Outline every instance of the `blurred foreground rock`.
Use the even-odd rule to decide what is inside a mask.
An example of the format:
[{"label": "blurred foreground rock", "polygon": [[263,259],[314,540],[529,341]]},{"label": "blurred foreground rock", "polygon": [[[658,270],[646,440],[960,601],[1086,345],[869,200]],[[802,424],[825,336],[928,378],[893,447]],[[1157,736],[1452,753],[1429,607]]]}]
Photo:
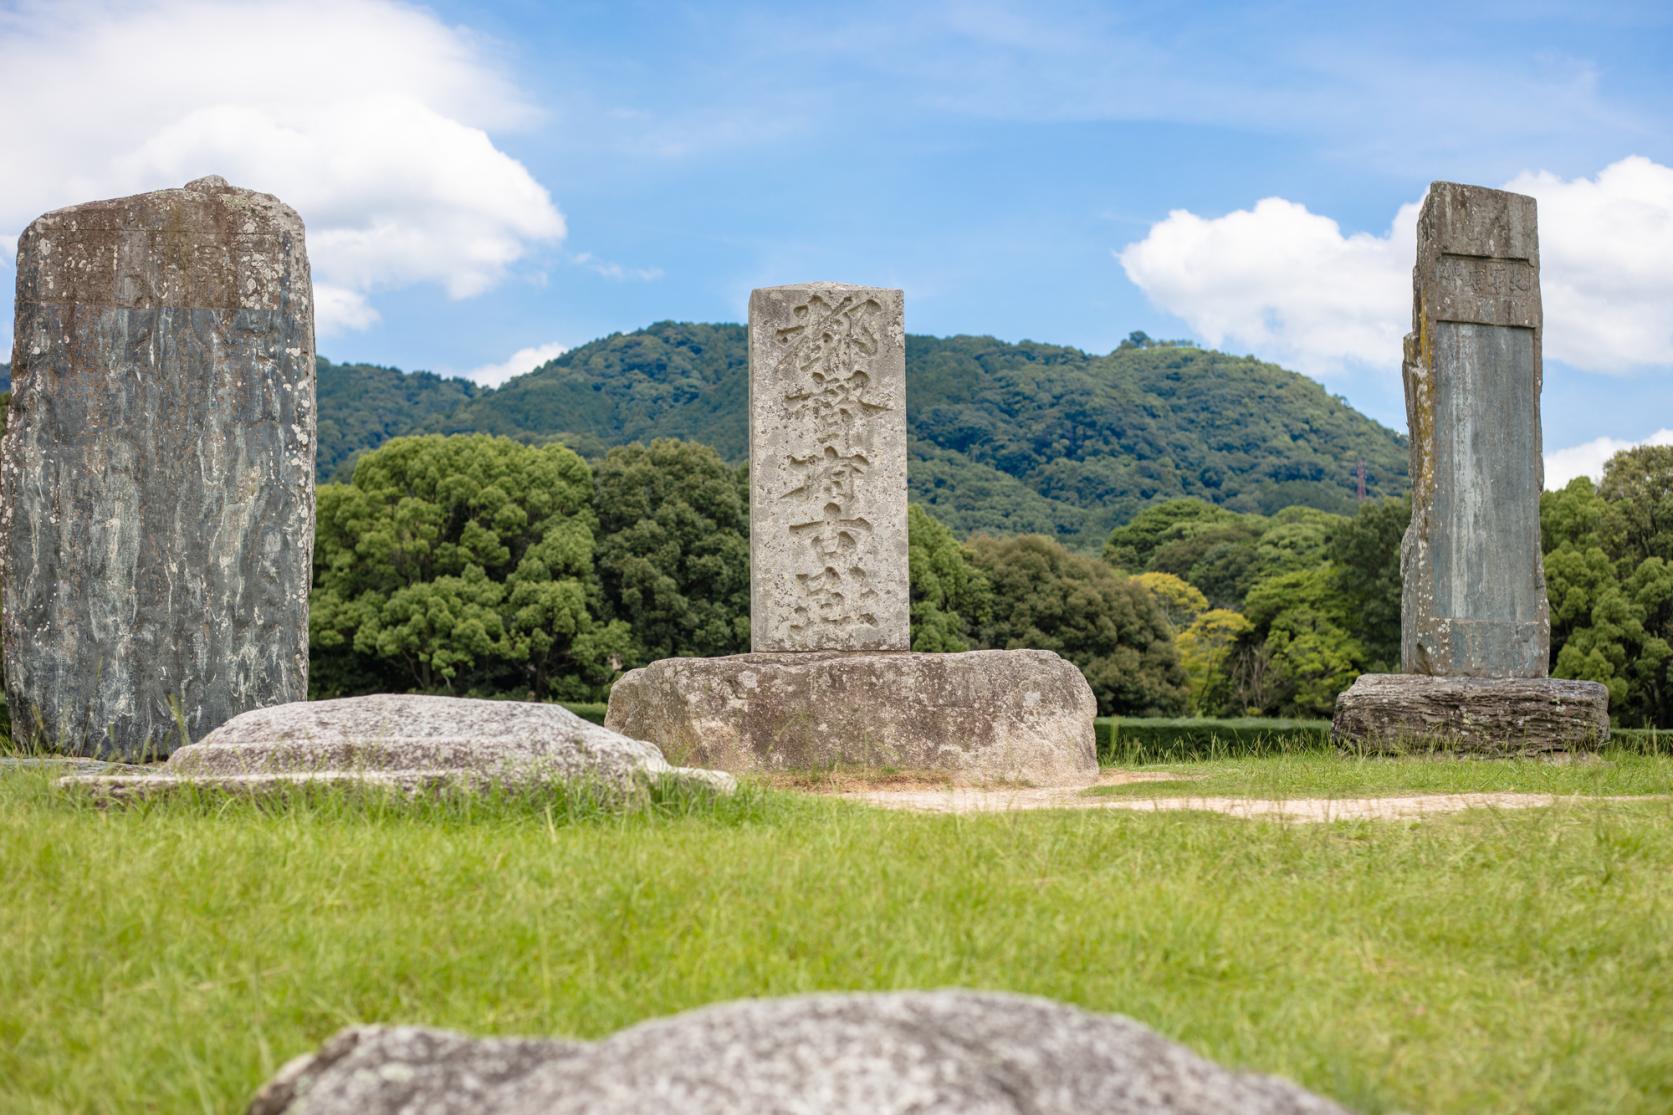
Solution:
[{"label": "blurred foreground rock", "polygon": [[298,702],[241,714],[195,745],[178,749],[156,773],[73,776],[62,782],[113,799],[157,793],[188,784],[250,793],[337,782],[411,790],[449,787],[518,789],[556,784],[586,786],[611,796],[637,793],[651,780],[668,779],[726,793],[736,787],[733,778],[722,772],[671,767],[655,746],[588,722],[558,705],[417,695],[375,695],[317,702]]},{"label": "blurred foreground rock", "polygon": [[768,1112],[874,1115],[945,1112],[966,1115],[1227,1115],[1344,1115],[1345,1109],[1281,1079],[1225,1069],[1124,1017],[1095,1014],[1045,999],[951,990],[736,1001],[634,1026],[597,1043],[469,1038],[446,1032],[409,1028],[358,1027],[341,1032],[316,1052],[290,1063],[256,1096],[248,1115],[624,1115],[663,1111],[709,1115]]}]

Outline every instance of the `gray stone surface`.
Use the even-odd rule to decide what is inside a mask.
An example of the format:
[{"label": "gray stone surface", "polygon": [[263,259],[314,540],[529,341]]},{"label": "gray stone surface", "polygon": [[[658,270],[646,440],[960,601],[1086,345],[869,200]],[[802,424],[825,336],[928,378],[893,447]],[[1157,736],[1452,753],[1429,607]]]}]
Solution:
[{"label": "gray stone surface", "polygon": [[1548,673],[1549,629],[1539,530],[1539,496],[1543,482],[1539,404],[1542,372],[1539,261],[1534,198],[1489,189],[1441,182],[1432,184],[1418,221],[1413,330],[1405,339],[1404,375],[1410,432],[1414,514],[1402,548],[1403,602],[1402,669],[1408,673],[1460,677],[1538,678]]},{"label": "gray stone surface", "polygon": [[249,1115],[618,1115],[659,1112],[723,1115],[776,1112],[812,1115],[1081,1115],[1343,1115],[1346,1109],[1282,1079],[1228,1070],[1124,1017],[1096,1014],[1041,998],[951,990],[737,1001],[634,1026],[598,1043],[475,1041],[440,1032],[363,1028],[340,1033],[315,1054],[289,1065],[253,1102]]},{"label": "gray stone surface", "polygon": [[817,283],[754,290],[750,302],[750,372],[751,631],[754,651],[907,650],[909,645],[909,615],[903,295],[899,290]]},{"label": "gray stone surface", "polygon": [[625,675],[612,690],[605,724],[630,736],[654,741],[674,760],[736,772],[869,767],[951,771],[965,781],[1011,780],[1040,785],[1085,783],[1096,775],[1094,728],[1096,701],[1081,672],[1053,652],[1021,650],[934,654],[898,653],[794,653],[663,660]]},{"label": "gray stone surface", "polygon": [[452,1032],[414,1027],[361,1027],[347,1028],[328,1040],[319,1050],[289,1062],[262,1088],[248,1109],[248,1115],[298,1115],[337,1112],[365,1115],[438,1115],[495,1111],[515,1085],[529,1075],[589,1049],[584,1043],[550,1039],[474,1038]]},{"label": "gray stone surface", "polygon": [[301,220],[277,199],[208,178],[174,189],[58,210],[39,218],[22,234],[18,262],[12,399],[0,463],[0,560],[4,567],[4,658],[14,734],[38,746],[86,756],[129,759],[160,756],[248,709],[303,698],[308,681],[307,597],[311,575],[315,415],[312,292]]},{"label": "gray stone surface", "polygon": [[1445,678],[1414,674],[1365,674],[1337,699],[1332,736],[1339,745],[1365,751],[1394,753],[1431,747],[1491,756],[1534,755],[1547,752],[1594,751],[1609,738],[1608,691],[1597,682],[1542,678]]},{"label": "gray stone surface", "polygon": [[369,696],[287,704],[244,713],[227,722],[199,743],[177,749],[156,774],[70,777],[63,782],[114,798],[145,795],[187,784],[259,792],[305,783],[353,782],[413,789],[449,785],[522,787],[560,782],[588,784],[609,792],[633,793],[654,777],[682,780],[727,793],[735,787],[734,779],[722,772],[671,767],[656,746],[591,723],[557,705],[406,694]]}]

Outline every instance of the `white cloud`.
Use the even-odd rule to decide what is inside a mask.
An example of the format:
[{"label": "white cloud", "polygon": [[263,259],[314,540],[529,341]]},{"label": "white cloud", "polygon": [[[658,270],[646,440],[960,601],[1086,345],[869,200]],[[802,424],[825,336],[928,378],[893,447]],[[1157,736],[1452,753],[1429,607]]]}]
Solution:
[{"label": "white cloud", "polygon": [[277,195],[302,213],[320,296],[317,318],[320,333],[365,327],[378,319],[369,297],[380,289],[436,282],[456,299],[488,290],[537,244],[561,240],[566,225],[544,186],[490,138],[489,130],[528,126],[537,114],[500,73],[486,43],[421,9],[391,0],[148,0],[139,4],[84,2],[28,3],[0,19],[0,119],[6,120],[6,157],[0,161],[0,228],[10,237],[43,211],[92,199],[173,186],[210,173]]},{"label": "white cloud", "polygon": [[567,351],[567,346],[555,342],[519,349],[503,362],[480,366],[464,373],[464,377],[484,386],[496,387],[519,375],[529,372]]},{"label": "white cloud", "polygon": [[1416,206],[1403,206],[1387,235],[1343,234],[1335,221],[1281,198],[1268,198],[1247,209],[1209,220],[1179,209],[1117,255],[1127,275],[1159,307],[1182,318],[1208,345],[1244,347],[1317,376],[1337,370],[1345,359],[1370,362],[1397,360],[1404,326],[1399,307],[1409,306],[1410,272],[1415,245]]},{"label": "white cloud", "polygon": [[1588,476],[1595,480],[1601,479],[1606,462],[1617,453],[1642,445],[1664,446],[1673,444],[1673,429],[1663,428],[1641,441],[1628,441],[1605,436],[1571,447],[1546,453],[1544,460],[1544,483],[1548,490],[1560,489],[1579,476]]},{"label": "white cloud", "polygon": [[1538,201],[1543,295],[1546,319],[1545,352],[1554,359],[1596,371],[1617,372],[1640,366],[1673,364],[1673,169],[1636,155],[1610,165],[1595,177],[1565,181],[1549,173],[1525,173],[1512,180],[1505,188],[1534,196]]},{"label": "white cloud", "polygon": [[317,330],[323,333],[365,329],[376,323],[381,317],[364,295],[356,291],[325,283],[314,282],[314,304]]},{"label": "white cloud", "polygon": [[572,262],[606,278],[618,281],[632,280],[649,282],[662,278],[664,274],[663,269],[656,267],[637,268],[599,259],[588,252],[580,252],[571,256]]},{"label": "white cloud", "polygon": [[[1386,234],[1343,234],[1336,222],[1282,198],[1267,198],[1248,209],[1209,219],[1178,209],[1117,255],[1128,277],[1160,308],[1181,318],[1210,345],[1247,348],[1317,376],[1328,376],[1356,363],[1398,368],[1401,336],[1410,328],[1410,280],[1418,203],[1401,206]],[[1506,187],[1538,198],[1545,311],[1545,354],[1578,368],[1609,373],[1673,363],[1673,186],[1673,169],[1636,156],[1611,164],[1595,177],[1564,180],[1545,172],[1521,174]]]}]

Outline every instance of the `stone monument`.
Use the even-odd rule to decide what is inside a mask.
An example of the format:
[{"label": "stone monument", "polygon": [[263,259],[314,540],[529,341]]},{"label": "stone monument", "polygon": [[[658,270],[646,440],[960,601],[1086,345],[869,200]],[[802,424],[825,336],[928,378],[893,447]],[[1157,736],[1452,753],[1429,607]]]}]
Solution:
[{"label": "stone monument", "polygon": [[1413,331],[1405,337],[1403,371],[1409,426],[1414,509],[1402,546],[1402,674],[1363,676],[1338,699],[1333,733],[1339,741],[1373,749],[1428,739],[1470,750],[1517,753],[1595,747],[1608,734],[1607,691],[1601,684],[1548,678],[1549,625],[1540,538],[1539,501],[1543,478],[1539,400],[1542,378],[1542,318],[1535,202],[1532,197],[1439,181],[1431,186],[1418,221]]},{"label": "stone monument", "polygon": [[313,520],[315,407],[312,290],[301,219],[279,200],[210,177],[173,189],[57,210],[31,223],[19,243],[12,403],[0,458],[0,559],[4,566],[4,660],[13,734],[22,742],[71,754],[129,760],[163,756],[244,711],[306,697]]},{"label": "stone monument", "polygon": [[909,646],[904,320],[902,291],[815,284],[755,290],[750,300],[750,376],[751,646],[758,653],[832,650],[907,651]]},{"label": "stone monument", "polygon": [[1012,779],[1045,785],[1086,781],[1096,772],[1093,693],[1077,669],[1051,652],[1026,650],[933,654],[910,653],[903,294],[898,290],[816,283],[755,290],[750,303],[751,654],[711,659],[668,658],[627,674],[612,689],[606,723],[620,732],[657,743],[673,761],[732,771],[874,767],[948,771],[971,780]]}]

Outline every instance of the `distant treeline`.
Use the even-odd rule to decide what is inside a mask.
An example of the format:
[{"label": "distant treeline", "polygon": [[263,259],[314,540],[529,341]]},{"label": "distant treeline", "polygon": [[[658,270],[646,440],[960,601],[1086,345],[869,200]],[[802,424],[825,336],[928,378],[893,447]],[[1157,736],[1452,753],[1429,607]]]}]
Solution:
[{"label": "distant treeline", "polygon": [[[668,439],[613,448],[591,464],[561,445],[529,446],[500,436],[427,436],[399,438],[360,458],[349,482],[321,486],[312,618],[314,689],[321,696],[394,689],[597,701],[621,672],[663,656],[735,654],[748,649],[748,511],[745,472],[705,445]],[[1075,552],[1046,536],[979,534],[963,542],[921,504],[910,510],[912,641],[918,651],[1035,647],[1058,651],[1085,672],[1104,714],[1322,717],[1361,671],[1399,669],[1400,543],[1410,511],[1405,499],[1367,501],[1353,516],[1295,507],[1264,517],[1185,498],[1152,506],[1109,534],[1101,558]],[[1619,724],[1673,726],[1673,448],[1645,448],[1616,456],[1601,487],[1582,478],[1542,500],[1555,674],[1605,682]]]}]

